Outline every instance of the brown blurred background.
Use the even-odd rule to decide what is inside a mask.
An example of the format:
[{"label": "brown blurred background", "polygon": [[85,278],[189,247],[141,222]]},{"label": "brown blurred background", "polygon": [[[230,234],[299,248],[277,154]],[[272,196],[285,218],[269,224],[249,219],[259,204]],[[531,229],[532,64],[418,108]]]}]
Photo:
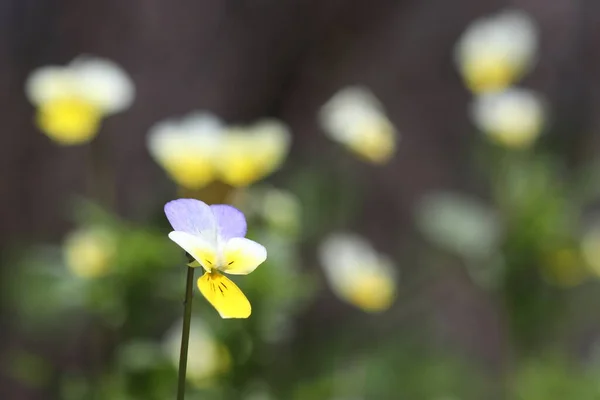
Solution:
[{"label": "brown blurred background", "polygon": [[[314,156],[333,146],[320,132],[315,116],[320,106],[340,87],[355,83],[368,85],[385,105],[391,119],[403,134],[397,157],[390,164],[378,169],[351,163],[347,174],[361,176],[367,198],[357,227],[389,252],[417,246],[410,214],[417,198],[433,188],[464,189],[486,196],[483,180],[470,166],[469,146],[475,134],[464,112],[470,97],[453,66],[452,46],[470,20],[512,4],[527,11],[540,23],[542,37],[540,63],[524,82],[550,98],[554,127],[549,136],[549,145],[564,150],[574,166],[594,156],[600,148],[600,2],[596,0],[519,0],[510,2],[486,0],[306,1],[238,0],[212,1],[108,0],[3,0],[0,4],[0,195],[0,249],[39,240],[56,241],[70,225],[65,215],[72,193],[92,194],[99,183],[88,174],[92,146],[60,147],[50,142],[32,123],[34,109],[24,97],[24,80],[33,69],[46,64],[63,64],[83,52],[113,59],[131,74],[138,92],[132,110],[107,120],[98,139],[118,181],[115,193],[109,199],[121,215],[142,222],[154,209],[148,198],[172,198],[173,189],[146,151],[146,133],[154,121],[196,109],[210,109],[229,122],[246,122],[262,116],[275,116],[290,124],[294,135],[290,164],[296,167],[310,166]],[[425,294],[435,305],[424,317],[416,305],[411,318],[433,318],[445,330],[444,335],[462,344],[494,366],[501,357],[503,342],[499,321],[482,294],[458,269],[453,269]],[[335,308],[306,313],[300,328],[309,341],[316,340],[322,329],[335,321]],[[44,394],[32,397],[31,392],[0,376],[0,396],[4,399],[45,399]],[[18,339],[11,332],[11,312],[5,309],[0,320],[0,341],[9,347]],[[406,321],[405,308],[398,312],[398,325]]]}]

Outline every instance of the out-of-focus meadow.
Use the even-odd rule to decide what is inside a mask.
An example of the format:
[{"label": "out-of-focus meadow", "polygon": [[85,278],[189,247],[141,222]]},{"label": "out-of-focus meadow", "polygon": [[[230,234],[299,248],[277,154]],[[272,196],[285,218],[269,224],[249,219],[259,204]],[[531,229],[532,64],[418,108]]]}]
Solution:
[{"label": "out-of-focus meadow", "polygon": [[299,400],[409,399],[414,400],[591,400],[600,398],[600,19],[598,0],[432,1],[165,1],[131,0],[77,1],[5,0],[0,7],[0,399],[174,400],[175,396],[187,261],[184,251],[169,239],[163,204],[175,198],[195,198],[210,204],[229,203],[246,213],[249,238],[267,247],[268,259],[247,277],[232,277],[253,304],[250,319],[223,319],[194,288],[186,399]]}]

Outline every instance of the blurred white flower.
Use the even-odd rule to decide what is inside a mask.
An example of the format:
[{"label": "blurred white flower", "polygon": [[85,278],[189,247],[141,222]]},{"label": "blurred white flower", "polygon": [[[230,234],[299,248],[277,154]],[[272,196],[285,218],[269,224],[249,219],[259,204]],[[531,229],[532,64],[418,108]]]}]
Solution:
[{"label": "blurred white flower", "polygon": [[471,106],[471,117],[474,124],[493,141],[509,148],[520,149],[528,148],[534,143],[541,133],[545,123],[545,102],[540,95],[530,90],[518,88],[511,88],[504,91],[477,96]]},{"label": "blurred white flower", "polygon": [[398,133],[393,125],[386,115],[382,105],[374,95],[365,87],[353,86],[340,90],[323,106],[320,112],[320,122],[324,130],[329,137],[345,146],[361,158],[372,163],[381,164],[385,163],[391,159],[395,152],[398,138]]},{"label": "blurred white flower", "polygon": [[[188,352],[187,371],[186,378],[193,384],[197,386],[204,386],[210,382],[210,379],[228,371],[231,365],[231,361],[229,353],[225,347],[216,341],[203,323],[194,317],[191,322]],[[174,367],[178,369],[180,353],[182,332],[182,321],[178,320],[170,329],[167,333],[164,339],[163,346],[166,356],[170,359]]]},{"label": "blurred white flower", "polygon": [[72,232],[66,237],[63,246],[63,251],[67,267],[72,271],[74,275],[84,278],[97,278],[105,275],[110,271],[112,262],[116,252],[116,240],[111,232],[102,228],[83,228]]},{"label": "blurred white flower", "polygon": [[370,243],[360,236],[348,233],[338,233],[330,236],[321,245],[319,251],[319,258],[329,284],[336,295],[342,299],[368,312],[378,312],[383,311],[390,307],[396,297],[396,280],[397,272],[394,264],[389,258],[377,252]]},{"label": "blurred white flower", "polygon": [[206,112],[194,112],[179,120],[173,119],[162,121],[151,127],[147,137],[147,144],[150,153],[157,163],[162,166],[173,180],[180,186],[191,189],[198,189],[208,184],[217,177],[217,171],[215,167],[215,159],[219,154],[224,128],[220,120],[215,116]]},{"label": "blurred white flower", "polygon": [[426,238],[438,246],[456,253],[468,259],[482,260],[490,256],[498,249],[501,236],[501,226],[497,214],[487,206],[473,199],[461,195],[450,193],[437,193],[426,196],[417,207],[415,216],[417,226]]},{"label": "blurred white flower", "polygon": [[457,43],[454,53],[455,61],[465,83],[470,90],[476,93],[495,91],[500,90],[514,83],[530,70],[535,62],[538,45],[538,28],[529,15],[522,11],[511,9],[490,16],[477,19],[469,25]]},{"label": "blurred white flower", "polygon": [[99,129],[101,118],[124,110],[131,106],[135,95],[135,90],[132,80],[118,65],[109,60],[81,55],[66,66],[46,66],[33,71],[27,80],[25,89],[28,98],[38,108],[37,123],[40,129],[59,144],[70,145],[83,143],[92,139]]},{"label": "blurred white flower", "polygon": [[216,158],[216,167],[219,172],[220,179],[227,184],[237,187],[247,186],[265,177],[275,171],[284,161],[289,151],[291,143],[291,133],[289,127],[281,121],[273,119],[265,119],[248,126],[233,126],[228,128],[222,139],[220,149]]}]

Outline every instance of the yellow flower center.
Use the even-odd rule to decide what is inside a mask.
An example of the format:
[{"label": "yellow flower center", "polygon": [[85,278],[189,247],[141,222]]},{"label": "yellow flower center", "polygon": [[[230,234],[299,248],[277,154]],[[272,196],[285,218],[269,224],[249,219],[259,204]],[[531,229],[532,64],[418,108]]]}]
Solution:
[{"label": "yellow flower center", "polygon": [[473,93],[478,93],[498,91],[510,85],[521,73],[521,69],[515,66],[499,55],[494,56],[486,56],[474,57],[464,62],[463,67],[464,80],[467,86]]},{"label": "yellow flower center", "polygon": [[91,103],[81,99],[73,97],[59,98],[46,102],[39,107],[37,118],[37,123],[41,130],[45,132],[49,137],[61,144],[66,145],[80,144],[88,141],[92,139],[99,129],[102,114],[98,107]]}]

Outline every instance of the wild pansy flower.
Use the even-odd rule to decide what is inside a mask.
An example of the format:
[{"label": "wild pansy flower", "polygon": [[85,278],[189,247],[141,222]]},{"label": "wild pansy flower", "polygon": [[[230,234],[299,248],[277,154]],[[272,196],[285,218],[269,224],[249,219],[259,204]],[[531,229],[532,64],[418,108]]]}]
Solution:
[{"label": "wild pansy flower", "polygon": [[106,275],[110,270],[116,251],[116,241],[113,234],[107,230],[102,228],[83,228],[70,233],[65,240],[63,246],[63,251],[67,267],[77,276],[84,278],[96,278]]},{"label": "wild pansy flower", "polygon": [[480,93],[500,90],[509,86],[522,77],[532,66],[535,60],[538,44],[538,35],[536,23],[524,12],[517,10],[506,10],[495,15],[478,19],[471,23],[459,40],[455,48],[455,61],[467,87],[474,93]]},{"label": "wild pansy flower", "polygon": [[[231,366],[231,359],[227,348],[215,340],[213,336],[204,323],[195,318],[191,320],[190,330],[186,378],[193,384],[200,387],[206,386],[212,378],[228,371]],[[171,327],[165,336],[163,344],[163,348],[167,357],[171,360],[174,366],[178,365],[179,361],[182,330],[182,323],[179,321]]]},{"label": "wild pansy flower", "polygon": [[396,295],[396,270],[392,261],[387,257],[377,252],[368,241],[357,235],[346,233],[338,233],[331,236],[324,241],[319,250],[319,257],[327,279],[334,293],[342,299],[368,312],[381,312],[390,307]]},{"label": "wild pansy flower", "polygon": [[374,95],[367,89],[363,87],[356,86],[343,89],[334,95],[322,108],[320,112],[320,122],[327,135],[332,139],[342,144],[361,158],[369,162],[380,164],[387,163],[395,153],[398,136],[395,128],[386,115],[382,105]]},{"label": "wild pansy flower", "polygon": [[247,127],[237,126],[229,127],[222,139],[220,150],[216,159],[217,166],[220,178],[223,182],[235,187],[247,186],[269,175],[279,167],[289,152],[291,137],[289,128],[283,122],[273,119],[265,119]]},{"label": "wild pansy flower", "polygon": [[267,252],[264,246],[245,238],[247,227],[243,213],[230,205],[208,205],[196,199],[178,199],[165,204],[165,213],[174,230],[168,236],[197,261],[189,265],[195,267],[200,266],[206,271],[197,281],[198,289],[223,318],[247,318],[251,313],[251,305],[241,290],[229,279],[222,274],[245,275],[255,270],[267,258]]},{"label": "wild pansy flower", "polygon": [[219,156],[224,126],[216,116],[206,112],[194,112],[180,120],[168,120],[157,123],[150,129],[147,139],[148,150],[158,164],[162,166],[172,179],[180,186],[190,189],[198,189],[208,184],[216,178],[218,172],[215,167],[215,160]]},{"label": "wild pansy flower", "polygon": [[102,118],[127,109],[133,103],[135,88],[129,76],[114,62],[100,58],[80,56],[66,66],[45,66],[34,71],[29,77],[26,83],[26,93],[30,101],[38,107],[36,121],[40,129],[59,144],[72,145],[83,143],[92,139],[99,130]]},{"label": "wild pansy flower", "polygon": [[517,149],[528,148],[534,143],[541,133],[544,126],[546,113],[544,101],[541,96],[530,90],[518,88],[511,88],[504,91],[477,96],[471,106],[471,117],[474,124],[493,141],[506,147]]}]

